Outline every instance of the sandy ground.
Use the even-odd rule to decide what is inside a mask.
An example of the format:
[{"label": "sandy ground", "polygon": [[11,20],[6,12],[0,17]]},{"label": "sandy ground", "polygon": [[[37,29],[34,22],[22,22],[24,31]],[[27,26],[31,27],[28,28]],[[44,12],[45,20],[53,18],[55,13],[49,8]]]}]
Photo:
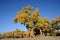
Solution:
[{"label": "sandy ground", "polygon": [[60,40],[60,36],[54,37],[56,36],[47,36],[43,37],[39,37],[29,38],[10,38],[0,39],[1,40]]}]

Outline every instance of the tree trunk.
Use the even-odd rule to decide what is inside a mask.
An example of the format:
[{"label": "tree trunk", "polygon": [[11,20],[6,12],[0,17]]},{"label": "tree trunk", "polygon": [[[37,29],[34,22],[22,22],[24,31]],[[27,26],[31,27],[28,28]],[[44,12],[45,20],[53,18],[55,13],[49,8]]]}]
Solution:
[{"label": "tree trunk", "polygon": [[41,36],[45,36],[41,29],[40,28],[40,32]]},{"label": "tree trunk", "polygon": [[30,33],[30,37],[34,37],[34,35],[33,28],[29,28],[28,30]]}]

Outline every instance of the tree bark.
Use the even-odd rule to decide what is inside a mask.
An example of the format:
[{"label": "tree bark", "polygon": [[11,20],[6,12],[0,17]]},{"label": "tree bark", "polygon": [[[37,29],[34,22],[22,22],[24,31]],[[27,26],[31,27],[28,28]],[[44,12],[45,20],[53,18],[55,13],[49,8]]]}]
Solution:
[{"label": "tree bark", "polygon": [[29,28],[28,30],[30,33],[30,37],[34,37],[34,35],[33,28]]}]

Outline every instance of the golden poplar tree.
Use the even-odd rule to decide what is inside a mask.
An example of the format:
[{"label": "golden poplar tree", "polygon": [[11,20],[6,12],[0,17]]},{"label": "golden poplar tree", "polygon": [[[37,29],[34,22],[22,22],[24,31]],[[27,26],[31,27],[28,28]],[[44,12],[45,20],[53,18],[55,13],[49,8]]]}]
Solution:
[{"label": "golden poplar tree", "polygon": [[[39,16],[40,14],[38,9],[37,7],[34,11],[33,8],[29,5],[27,6],[17,13],[16,18],[15,16],[14,22],[20,22],[22,24],[26,25],[26,29],[27,27],[28,31],[32,32],[30,31],[34,32],[33,31],[34,26],[35,27],[41,29],[43,31],[47,30],[50,22],[49,21],[47,18],[40,18]],[[32,34],[34,33],[30,33]],[[33,11],[35,12],[32,12]]]}]

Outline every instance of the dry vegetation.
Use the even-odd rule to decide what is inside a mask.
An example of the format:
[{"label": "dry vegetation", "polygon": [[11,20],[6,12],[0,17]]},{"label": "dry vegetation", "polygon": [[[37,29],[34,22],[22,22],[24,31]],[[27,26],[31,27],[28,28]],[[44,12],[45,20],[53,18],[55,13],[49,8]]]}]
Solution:
[{"label": "dry vegetation", "polygon": [[[28,31],[21,31],[18,29],[16,29],[16,30],[12,32],[8,32],[1,34],[0,35],[0,40],[9,40],[7,39],[12,40],[59,40],[60,39],[59,35],[60,37],[60,30],[59,32],[60,28],[60,16],[59,16],[55,19],[51,20],[51,21],[44,17],[45,18],[42,18],[38,15],[40,15],[38,8],[37,7],[34,11],[34,8],[32,8],[30,5],[24,8],[20,11],[19,11],[14,20],[15,23],[19,22],[24,25],[26,26],[27,30]],[[34,12],[31,11],[33,10]],[[58,37],[57,38],[57,36],[58,36]]]},{"label": "dry vegetation", "polygon": [[43,36],[45,37],[41,37],[29,38],[10,38],[0,39],[1,40],[60,40],[60,36],[57,37],[53,36]]}]

